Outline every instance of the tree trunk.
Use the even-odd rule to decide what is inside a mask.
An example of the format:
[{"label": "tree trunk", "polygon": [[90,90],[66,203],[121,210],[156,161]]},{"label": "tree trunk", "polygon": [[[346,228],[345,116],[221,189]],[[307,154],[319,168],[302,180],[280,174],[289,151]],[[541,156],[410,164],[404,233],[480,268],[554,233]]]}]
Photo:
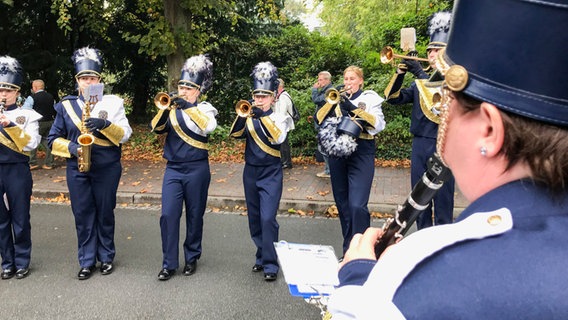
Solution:
[{"label": "tree trunk", "polygon": [[175,47],[175,52],[167,56],[168,83],[166,85],[170,91],[177,91],[177,85],[183,64],[185,60],[184,45],[180,41],[179,34],[187,34],[191,33],[191,15],[187,9],[181,7],[180,0],[164,0],[164,15],[169,24],[174,35]]}]

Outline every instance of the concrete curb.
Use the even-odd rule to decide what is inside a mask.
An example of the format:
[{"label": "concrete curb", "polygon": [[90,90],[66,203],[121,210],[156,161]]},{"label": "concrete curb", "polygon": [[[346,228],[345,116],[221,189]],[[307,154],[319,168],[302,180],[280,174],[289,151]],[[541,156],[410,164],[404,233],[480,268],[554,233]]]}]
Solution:
[{"label": "concrete curb", "polygon": [[[281,199],[279,206],[279,214],[288,213],[291,208],[296,211],[301,210],[307,213],[312,211],[317,215],[324,215],[329,207],[335,203],[332,201],[316,201],[289,199]],[[151,193],[125,192],[118,191],[117,196],[117,204],[124,204],[128,206],[146,205],[161,206],[161,194]],[[209,209],[216,208],[223,211],[234,212],[242,212],[246,206],[245,197],[239,197],[231,198],[215,196],[209,196],[207,206]],[[376,203],[368,203],[369,211],[394,214],[398,208],[398,204]],[[68,191],[56,191],[34,190],[32,195],[33,197],[42,199],[59,197],[62,193],[68,200],[69,196]],[[463,211],[464,207],[454,207],[454,218]]]}]

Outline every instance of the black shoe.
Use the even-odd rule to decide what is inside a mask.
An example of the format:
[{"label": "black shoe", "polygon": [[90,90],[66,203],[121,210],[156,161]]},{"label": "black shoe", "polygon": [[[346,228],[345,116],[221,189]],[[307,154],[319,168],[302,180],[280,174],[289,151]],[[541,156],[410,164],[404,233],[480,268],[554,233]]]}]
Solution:
[{"label": "black shoe", "polygon": [[264,280],[267,281],[275,281],[277,278],[277,274],[275,273],[265,273],[264,276]]},{"label": "black shoe", "polygon": [[100,270],[102,275],[107,275],[111,274],[114,270],[113,263],[111,262],[101,263]]},{"label": "black shoe", "polygon": [[1,277],[2,280],[6,280],[12,278],[16,273],[16,269],[14,268],[8,268],[10,269],[6,269],[2,270]]},{"label": "black shoe", "polygon": [[160,271],[158,276],[158,280],[163,281],[169,280],[175,273],[175,269],[167,269],[165,268]]},{"label": "black shoe", "polygon": [[255,264],[252,268],[252,272],[259,272],[263,271],[264,267],[263,266],[259,264]]},{"label": "black shoe", "polygon": [[284,164],[283,166],[282,164],[282,169],[291,169],[293,167],[292,164]]},{"label": "black shoe", "polygon": [[17,279],[22,279],[28,276],[30,272],[29,268],[22,268],[17,270],[15,275]]},{"label": "black shoe", "polygon": [[196,271],[196,261],[190,263],[187,263],[185,266],[183,270],[183,274],[186,276],[189,276],[195,273]]},{"label": "black shoe", "polygon": [[82,267],[79,272],[77,277],[78,277],[79,280],[85,280],[89,279],[92,275],[93,271],[94,272],[96,268],[93,264],[93,266],[87,267]]}]

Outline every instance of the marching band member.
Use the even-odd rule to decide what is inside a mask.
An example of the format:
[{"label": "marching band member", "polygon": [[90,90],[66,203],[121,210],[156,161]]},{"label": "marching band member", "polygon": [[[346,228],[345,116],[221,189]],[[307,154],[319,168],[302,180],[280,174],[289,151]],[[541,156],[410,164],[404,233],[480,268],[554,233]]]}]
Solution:
[{"label": "marching band member", "polygon": [[[364,77],[362,69],[356,66],[350,66],[344,70],[344,88],[345,92],[341,94],[341,101],[336,104],[327,103],[317,111],[315,119],[320,127],[318,134],[319,143],[329,156],[329,162],[333,195],[339,214],[343,238],[343,254],[346,251],[353,235],[365,231],[370,225],[370,214],[368,208],[368,204],[374,173],[375,145],[374,136],[384,129],[385,123],[381,105],[383,99],[373,90],[363,90]],[[338,130],[343,130],[343,134],[338,134]],[[343,129],[344,123],[350,124]]]},{"label": "marching band member", "polygon": [[185,201],[186,221],[186,236],[183,247],[184,251],[185,263],[183,274],[189,276],[196,272],[197,262],[201,255],[202,251],[203,217],[205,211],[211,177],[208,159],[208,136],[217,126],[216,116],[219,112],[209,103],[197,99],[209,89],[212,83],[212,62],[204,55],[198,55],[187,59],[181,71],[181,75],[178,85],[178,97],[173,99],[174,110],[170,110],[170,106],[162,106],[151,122],[152,131],[159,134],[167,133],[163,156],[167,161],[162,190],[162,212],[160,220],[163,259],[162,268],[158,275],[158,279],[163,281],[168,280],[173,276],[179,265],[179,243],[180,221],[182,214],[182,206]]},{"label": "marching band member", "polygon": [[390,247],[376,260],[373,247],[383,231],[373,228],[354,238],[339,273],[340,285],[331,298],[329,307],[334,319],[568,319],[568,302],[566,269],[568,236],[568,124],[568,80],[557,63],[547,63],[529,68],[520,67],[534,64],[534,56],[546,62],[563,62],[568,48],[568,6],[564,1],[552,0],[531,1],[521,0],[457,0],[454,7],[453,20],[447,46],[437,57],[438,70],[445,76],[444,104],[438,136],[438,154],[452,171],[459,188],[471,203],[453,223],[419,230]]},{"label": "marching band member", "polygon": [[[386,102],[395,105],[412,103],[410,131],[413,135],[411,158],[411,186],[416,185],[427,168],[428,160],[435,151],[439,119],[439,111],[433,99],[435,93],[439,91],[443,79],[428,81],[429,75],[425,73],[420,63],[416,60],[405,59],[399,65],[396,73],[385,90]],[[432,226],[432,208],[434,207],[434,225],[451,223],[453,219],[454,195],[455,183],[453,177],[446,181],[428,207],[418,216],[416,228],[420,229]],[[451,12],[437,12],[430,18],[429,23],[430,42],[427,47],[428,57],[432,69],[436,70],[435,60],[440,50],[446,46],[451,17]],[[410,87],[400,90],[407,70],[411,72],[416,78]]]},{"label": "marching band member", "polygon": [[278,242],[278,233],[279,227],[276,217],[283,187],[283,176],[279,146],[285,139],[288,128],[294,124],[291,117],[284,114],[273,112],[272,107],[278,87],[278,75],[276,67],[269,62],[261,62],[255,66],[251,75],[253,80],[253,97],[254,103],[248,115],[238,115],[232,126],[230,133],[233,138],[246,139],[245,164],[243,175],[243,181],[248,214],[249,228],[251,237],[257,248],[255,264],[252,268],[253,273],[264,271],[264,278],[267,282],[276,280],[279,269],[276,252],[272,242]]},{"label": "marching band member", "polygon": [[31,239],[30,206],[32,191],[32,176],[28,162],[30,151],[36,148],[40,140],[38,119],[42,118],[40,114],[33,110],[19,108],[16,103],[23,77],[23,72],[18,60],[8,56],[1,56],[0,61],[0,198],[0,255],[2,259],[2,266],[1,279],[5,280],[14,277],[21,279],[29,276],[32,243]]},{"label": "marching band member", "polygon": [[[78,87],[78,96],[65,96],[55,107],[57,114],[48,137],[48,142],[53,154],[67,159],[66,177],[78,238],[78,258],[80,266],[77,279],[82,280],[89,279],[96,268],[97,261],[101,261],[100,270],[103,275],[111,274],[114,269],[115,245],[114,241],[115,223],[114,211],[116,204],[116,194],[122,170],[121,161],[121,145],[129,139],[132,130],[126,117],[122,99],[114,95],[104,95],[100,101],[89,101],[93,98],[84,96],[91,85],[100,83],[103,63],[99,49],[85,47],[75,51],[72,58],[75,68],[75,77]],[[84,133],[83,128],[95,137],[91,147],[79,146],[78,137]],[[82,116],[86,112],[90,113],[90,117],[86,119]],[[90,166],[87,170],[81,169]]]}]

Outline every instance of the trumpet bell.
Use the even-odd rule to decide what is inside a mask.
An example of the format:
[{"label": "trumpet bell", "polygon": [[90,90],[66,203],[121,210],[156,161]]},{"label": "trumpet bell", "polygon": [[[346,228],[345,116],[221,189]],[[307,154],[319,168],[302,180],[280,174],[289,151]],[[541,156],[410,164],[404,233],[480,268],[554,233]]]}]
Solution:
[{"label": "trumpet bell", "polygon": [[239,100],[235,106],[235,110],[236,112],[239,117],[250,117],[252,113],[252,106],[250,102],[246,100]]},{"label": "trumpet bell", "polygon": [[392,61],[394,57],[393,56],[394,52],[393,50],[390,46],[386,46],[380,50],[380,57],[381,63],[386,64],[387,64]]},{"label": "trumpet bell", "polygon": [[333,88],[329,88],[325,93],[325,101],[328,103],[333,105],[339,103],[341,98],[340,93],[337,89]]},{"label": "trumpet bell", "polygon": [[171,109],[171,98],[169,94],[165,92],[160,92],[155,95],[154,99],[154,103],[157,108],[161,110],[166,110]]}]

